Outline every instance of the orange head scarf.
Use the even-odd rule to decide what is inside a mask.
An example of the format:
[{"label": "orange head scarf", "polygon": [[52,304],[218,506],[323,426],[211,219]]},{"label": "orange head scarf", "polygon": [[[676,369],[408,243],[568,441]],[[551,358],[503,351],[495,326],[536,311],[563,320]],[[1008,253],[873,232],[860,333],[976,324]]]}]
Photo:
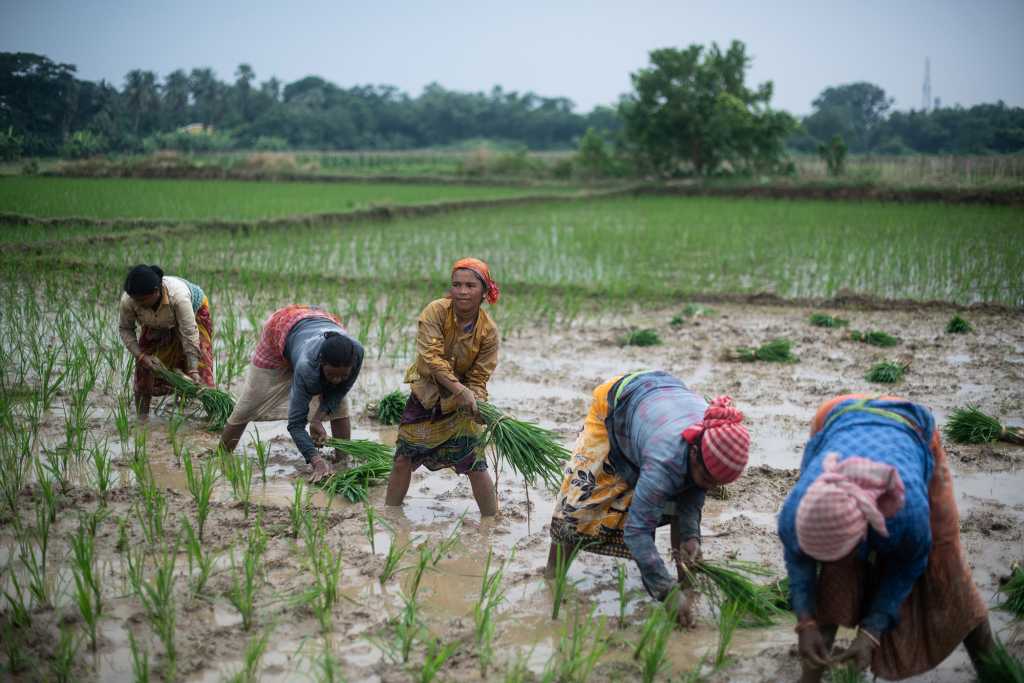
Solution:
[{"label": "orange head scarf", "polygon": [[452,268],[452,274],[459,269],[467,269],[473,272],[481,279],[484,284],[486,289],[485,296],[486,301],[491,304],[496,304],[500,296],[500,291],[497,283],[491,279],[488,266],[484,261],[474,258],[464,258],[455,262]]}]

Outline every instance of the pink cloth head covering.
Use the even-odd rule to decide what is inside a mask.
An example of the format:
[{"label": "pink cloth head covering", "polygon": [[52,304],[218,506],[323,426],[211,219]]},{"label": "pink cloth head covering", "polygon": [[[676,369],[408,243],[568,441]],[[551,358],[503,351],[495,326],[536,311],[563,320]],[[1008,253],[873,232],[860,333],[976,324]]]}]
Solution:
[{"label": "pink cloth head covering", "polygon": [[693,444],[699,441],[705,466],[716,481],[722,484],[730,483],[739,477],[747,464],[749,456],[750,436],[748,430],[741,424],[744,414],[733,406],[731,396],[721,396],[714,399],[706,410],[701,421],[692,425],[684,430],[682,436],[688,443]]},{"label": "pink cloth head covering", "polygon": [[897,470],[893,467],[858,456],[851,456],[840,462],[838,454],[832,452],[825,456],[823,472],[807,489],[797,509],[796,528],[799,546],[806,554],[820,561],[836,561],[848,555],[866,536],[869,525],[883,536],[888,536],[885,519],[901,509],[905,498],[905,488]]},{"label": "pink cloth head covering", "polygon": [[495,304],[499,300],[500,294],[500,290],[497,283],[490,277],[488,265],[482,260],[474,258],[464,258],[455,262],[452,268],[452,274],[459,269],[468,269],[475,273],[482,281],[486,287],[485,298],[488,303]]}]

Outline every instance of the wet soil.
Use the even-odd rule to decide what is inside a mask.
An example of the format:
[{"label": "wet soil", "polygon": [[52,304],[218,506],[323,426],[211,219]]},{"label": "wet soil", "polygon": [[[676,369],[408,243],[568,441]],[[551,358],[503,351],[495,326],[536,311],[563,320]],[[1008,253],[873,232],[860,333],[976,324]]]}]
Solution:
[{"label": "wet soil", "polygon": [[[553,331],[537,328],[504,340],[498,368],[490,384],[491,400],[500,408],[553,429],[567,445],[573,443],[595,386],[615,374],[648,367],[670,371],[707,396],[731,394],[746,415],[753,440],[750,467],[724,498],[709,498],[703,516],[704,555],[755,560],[783,576],[782,551],[775,534],[775,514],[796,477],[809,422],[819,402],[842,392],[896,393],[930,406],[940,424],[953,408],[972,402],[1010,425],[1024,423],[1024,327],[1020,318],[985,310],[972,312],[973,335],[946,335],[943,330],[953,310],[936,307],[843,310],[853,329],[886,329],[903,340],[893,349],[880,349],[848,340],[848,331],[810,327],[804,308],[726,303],[675,328],[667,325],[675,310],[641,311]],[[379,580],[393,533],[379,526],[370,549],[363,506],[316,494],[312,503],[329,511],[327,543],[344,557],[340,602],[333,611],[333,631],[324,635],[311,609],[298,599],[313,583],[302,540],[291,537],[288,509],[294,481],[307,473],[281,423],[260,424],[260,436],[272,443],[266,484],[257,473],[249,518],[222,481],[216,488],[204,546],[220,555],[204,594],[190,596],[187,557],[179,555],[176,586],[178,671],[180,680],[215,681],[239,671],[248,640],[265,630],[271,633],[261,667],[262,682],[316,678],[321,654],[332,651],[348,681],[418,681],[428,636],[416,641],[408,665],[392,660],[388,645],[413,572],[407,569],[384,583]],[[547,556],[552,494],[526,489],[506,471],[498,475],[500,517],[481,520],[466,479],[447,472],[420,471],[402,509],[383,506],[383,487],[372,488],[369,503],[393,530],[394,543],[412,545],[401,566],[414,565],[419,545],[435,547],[462,521],[458,544],[424,576],[419,591],[421,614],[430,636],[461,644],[437,677],[445,681],[504,680],[506,668],[521,660],[531,672],[525,680],[538,680],[574,610],[603,616],[611,639],[590,680],[639,680],[640,671],[630,654],[651,605],[633,565],[627,566],[625,619],[620,623],[614,559],[584,554],[569,571],[574,587],[558,621],[551,620],[552,592],[541,574]],[[999,580],[1024,553],[1024,448],[1001,443],[967,446],[947,444],[960,508],[964,546],[982,594],[995,606]],[[99,525],[97,549],[106,598],[97,653],[83,645],[73,673],[83,680],[132,681],[129,632],[148,648],[157,678],[165,663],[164,652],[128,582],[116,522],[123,519],[132,547],[145,542],[132,504],[138,498],[127,471],[119,468],[123,481],[110,495],[108,517]],[[100,506],[96,495],[81,481],[63,500],[50,551],[54,582],[63,587],[56,608],[36,609],[21,645],[37,663],[14,680],[47,679],[61,624],[78,625],[70,568],[63,560],[80,515]],[[791,618],[773,627],[739,629],[732,642],[730,663],[716,674],[704,666],[705,681],[795,681],[798,672]],[[227,596],[246,533],[258,515],[268,536],[253,631],[245,632]],[[473,633],[473,611],[489,551],[505,563],[505,601],[498,611],[494,664],[483,671]],[[195,522],[195,507],[168,442],[166,418],[157,415],[148,425],[153,472],[167,496],[171,530],[182,515]],[[377,425],[361,407],[400,385],[403,369],[368,360],[353,393],[355,437],[393,442],[396,428]],[[717,631],[706,603],[697,628],[672,634],[664,681],[693,669],[717,644]],[[742,363],[723,360],[732,346],[755,346],[782,335],[792,339],[798,364]],[[868,383],[862,376],[875,361],[892,358],[911,364],[905,380],[892,388]],[[935,671],[912,680],[947,683],[973,679],[962,647]],[[617,340],[635,327],[655,327],[665,343],[654,348],[619,347]],[[109,397],[99,396],[93,409],[95,432],[116,441]],[[182,433],[193,454],[212,448],[218,438],[193,424]],[[11,519],[0,520],[0,567],[16,552]],[[1003,612],[992,612],[993,623],[1008,641],[1016,633]],[[60,418],[42,436],[55,444],[64,438]],[[29,511],[39,492],[32,486],[22,496]],[[660,529],[656,541],[667,556],[667,531]]]}]

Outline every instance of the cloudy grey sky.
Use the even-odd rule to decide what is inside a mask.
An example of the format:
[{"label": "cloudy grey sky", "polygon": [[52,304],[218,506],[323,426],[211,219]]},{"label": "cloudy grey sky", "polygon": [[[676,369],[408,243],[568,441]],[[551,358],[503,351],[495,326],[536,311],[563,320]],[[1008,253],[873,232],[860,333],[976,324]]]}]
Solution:
[{"label": "cloudy grey sky", "polygon": [[161,77],[175,68],[212,67],[222,80],[231,80],[239,62],[252,64],[260,81],[273,75],[288,82],[313,73],[343,86],[369,83],[394,85],[414,95],[432,80],[455,90],[488,90],[493,86],[571,98],[583,112],[599,104],[611,104],[630,88],[629,73],[645,65],[649,49],[741,39],[754,59],[747,82],[774,81],[774,106],[799,114],[809,112],[812,99],[826,86],[864,80],[883,86],[901,109],[920,107],[925,56],[931,59],[932,93],[946,104],[1002,101],[1024,107],[1024,0],[696,1],[612,0],[608,1],[508,0],[427,1],[257,0],[0,0],[0,51],[30,51],[77,65],[81,79],[106,79],[120,86],[125,73],[134,67],[156,71]]}]

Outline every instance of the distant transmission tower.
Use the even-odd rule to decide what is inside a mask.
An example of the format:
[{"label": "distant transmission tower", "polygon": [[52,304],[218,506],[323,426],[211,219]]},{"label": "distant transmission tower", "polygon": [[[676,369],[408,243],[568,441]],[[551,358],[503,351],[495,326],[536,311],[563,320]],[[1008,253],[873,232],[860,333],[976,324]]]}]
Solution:
[{"label": "distant transmission tower", "polygon": [[927,112],[932,106],[932,102],[930,72],[930,58],[926,56],[924,78],[922,89],[922,111]]}]

